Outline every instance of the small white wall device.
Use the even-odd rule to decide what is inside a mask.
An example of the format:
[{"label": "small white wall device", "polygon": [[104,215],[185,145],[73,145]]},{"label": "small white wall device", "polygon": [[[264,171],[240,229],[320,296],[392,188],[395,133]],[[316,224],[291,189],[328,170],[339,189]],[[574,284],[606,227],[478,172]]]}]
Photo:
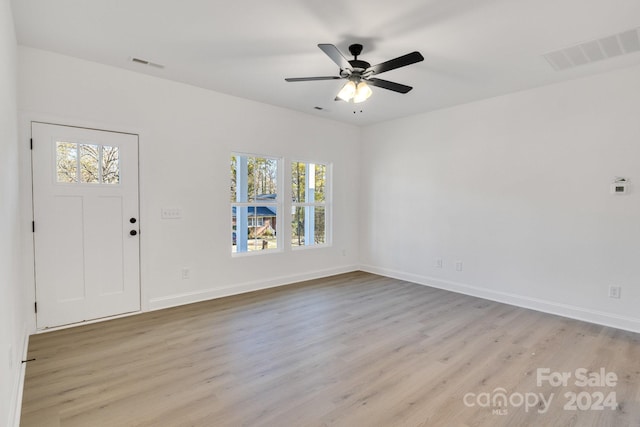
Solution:
[{"label": "small white wall device", "polygon": [[620,195],[625,194],[628,192],[629,188],[629,182],[628,178],[616,177],[611,185],[611,193]]}]

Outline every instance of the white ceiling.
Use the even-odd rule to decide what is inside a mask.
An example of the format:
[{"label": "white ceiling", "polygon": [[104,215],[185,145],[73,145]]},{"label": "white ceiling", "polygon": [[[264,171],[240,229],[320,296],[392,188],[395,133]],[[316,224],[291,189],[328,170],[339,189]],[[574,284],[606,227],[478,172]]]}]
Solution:
[{"label": "white ceiling", "polygon": [[[207,0],[12,0],[18,40],[20,44],[123,68],[332,119],[363,125],[428,111],[640,63],[640,53],[633,53],[556,72],[542,56],[548,52],[640,27],[640,0],[351,0],[336,1],[304,0],[251,0],[231,1]],[[362,43],[365,49],[359,58],[374,64],[417,50],[423,54],[426,61],[382,74],[381,78],[412,86],[415,90],[403,95],[376,87],[370,100],[357,105],[333,101],[343,81],[285,82],[285,77],[338,75],[338,68],[317,46],[318,42],[335,44],[349,60],[348,45]],[[165,65],[163,69],[131,63],[131,56]]]}]

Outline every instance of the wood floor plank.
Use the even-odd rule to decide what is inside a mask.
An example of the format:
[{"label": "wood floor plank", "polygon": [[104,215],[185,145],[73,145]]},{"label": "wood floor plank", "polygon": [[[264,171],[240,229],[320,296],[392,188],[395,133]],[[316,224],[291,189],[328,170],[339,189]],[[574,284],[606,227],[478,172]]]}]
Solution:
[{"label": "wood floor plank", "polygon": [[[274,289],[250,293],[31,336],[28,357],[37,359],[27,365],[22,411],[23,427],[128,426],[592,426],[640,426],[640,335],[475,298],[361,272],[356,272]],[[574,373],[580,367],[596,373],[602,368],[619,376],[615,387],[578,387],[574,377],[566,386],[536,385],[538,368]],[[535,393],[554,398],[549,404],[527,408],[513,404],[490,406],[464,404],[466,394],[494,396],[497,390],[509,395]],[[592,394],[599,391],[616,393],[617,404],[614,409],[565,411],[566,392]]]}]

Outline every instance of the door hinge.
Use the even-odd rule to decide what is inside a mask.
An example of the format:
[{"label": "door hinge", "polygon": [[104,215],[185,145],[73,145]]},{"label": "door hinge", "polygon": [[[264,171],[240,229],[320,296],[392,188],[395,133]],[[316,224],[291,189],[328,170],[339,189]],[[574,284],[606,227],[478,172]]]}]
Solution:
[{"label": "door hinge", "polygon": [[34,302],[34,308],[36,314],[38,311],[37,306],[37,302]]},{"label": "door hinge", "polygon": [[33,138],[31,138],[30,141],[30,148],[32,151],[33,147]]},{"label": "door hinge", "polygon": [[35,221],[32,221],[32,232],[35,233]]}]

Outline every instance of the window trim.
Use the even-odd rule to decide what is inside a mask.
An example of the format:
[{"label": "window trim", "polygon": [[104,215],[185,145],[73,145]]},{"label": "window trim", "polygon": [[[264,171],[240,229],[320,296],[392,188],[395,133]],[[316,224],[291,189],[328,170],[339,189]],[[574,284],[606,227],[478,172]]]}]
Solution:
[{"label": "window trim", "polygon": [[[120,164],[120,145],[109,145],[97,142],[80,140],[69,138],[62,140],[56,138],[53,142],[53,184],[65,186],[90,186],[100,188],[107,188],[122,185],[122,178]],[[61,144],[74,145],[75,159],[75,181],[60,181],[60,165],[59,148]],[[97,148],[98,156],[96,159],[97,181],[85,181],[82,179],[83,175],[83,158],[82,147],[93,146]],[[118,151],[118,157],[116,165],[118,182],[104,182],[104,151],[105,147],[114,148]]]},{"label": "window trim", "polygon": [[[327,162],[293,159],[288,162],[289,167],[287,169],[288,173],[292,174],[293,165],[297,163],[319,165],[325,166],[325,177],[324,202],[294,202],[293,191],[293,176],[287,181],[290,203],[290,207],[287,205],[287,211],[293,214],[293,210],[298,207],[323,207],[325,211],[325,237],[323,243],[315,243],[315,238],[313,244],[293,245],[293,232],[290,225],[291,221],[289,220],[287,229],[289,233],[287,237],[288,247],[293,251],[326,248],[332,246],[332,215],[333,163]],[[305,187],[305,198],[308,190]]]},{"label": "window trim", "polygon": [[[233,245],[232,237],[231,240],[231,249],[230,253],[232,258],[251,256],[257,256],[278,253],[282,253],[284,249],[284,239],[282,227],[282,214],[285,210],[282,194],[284,180],[283,167],[285,163],[285,159],[279,156],[231,151],[229,158],[243,156],[249,158],[262,158],[276,161],[276,194],[275,201],[263,200],[256,200],[245,202],[230,201],[230,205],[229,214],[230,215],[228,224],[231,225],[231,237],[236,230],[234,230],[233,208],[237,208],[250,207],[274,207],[276,210],[276,218],[278,218],[275,228],[276,236],[276,248],[265,250],[248,250],[241,252],[237,252],[237,244]],[[247,217],[247,226],[249,221],[249,217]],[[253,219],[257,219],[256,215]]]}]

